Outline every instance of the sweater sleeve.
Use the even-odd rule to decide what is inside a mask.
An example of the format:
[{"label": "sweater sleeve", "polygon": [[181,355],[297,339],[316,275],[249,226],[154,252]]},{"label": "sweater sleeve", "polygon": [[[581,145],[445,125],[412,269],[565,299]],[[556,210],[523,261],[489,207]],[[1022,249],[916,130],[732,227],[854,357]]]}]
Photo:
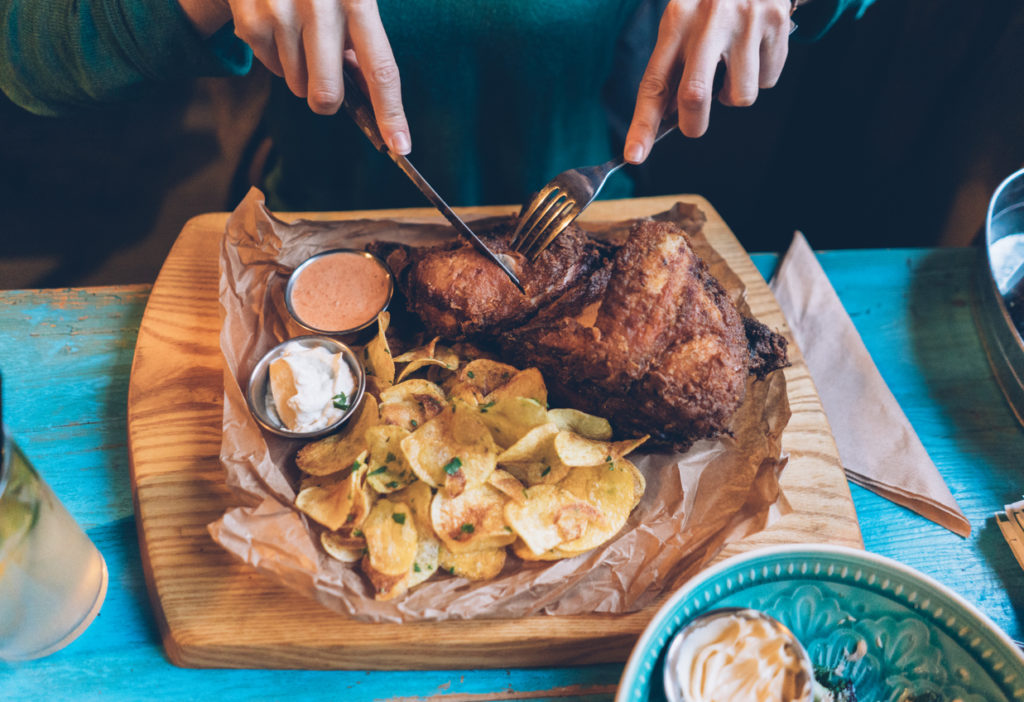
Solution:
[{"label": "sweater sleeve", "polygon": [[161,84],[202,76],[244,75],[252,66],[252,53],[248,46],[234,35],[230,24],[203,41],[175,0],[0,0],[0,88],[11,101],[35,114],[55,116],[89,105],[130,99]]},{"label": "sweater sleeve", "polygon": [[794,16],[794,20],[797,24],[796,37],[803,40],[814,41],[825,35],[841,17],[847,14],[853,15],[858,20],[875,0],[810,0],[805,4],[800,6]]}]

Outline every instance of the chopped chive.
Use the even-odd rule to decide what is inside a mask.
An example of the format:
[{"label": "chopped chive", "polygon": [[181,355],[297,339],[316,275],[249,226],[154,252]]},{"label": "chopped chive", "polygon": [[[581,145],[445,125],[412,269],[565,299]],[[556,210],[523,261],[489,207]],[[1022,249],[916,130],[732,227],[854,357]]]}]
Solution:
[{"label": "chopped chive", "polygon": [[551,466],[545,466],[541,473],[541,477],[543,477],[549,474],[551,470]]},{"label": "chopped chive", "polygon": [[480,412],[485,414],[489,408],[493,407],[497,402],[493,400],[483,404],[479,406]]},{"label": "chopped chive", "polygon": [[421,568],[419,564],[415,562],[414,561],[413,567],[413,571],[417,573],[421,572]]},{"label": "chopped chive", "polygon": [[391,488],[393,489],[398,487],[399,483],[396,481],[391,481],[387,483],[386,482],[386,487]]},{"label": "chopped chive", "polygon": [[392,513],[392,517],[395,522],[401,525],[404,525],[407,516],[403,513]]},{"label": "chopped chive", "polygon": [[355,529],[353,532],[353,536],[359,538],[363,537],[363,531],[359,529]]},{"label": "chopped chive", "polygon": [[386,472],[387,468],[383,465],[368,473],[368,475],[377,475]]},{"label": "chopped chive", "polygon": [[340,410],[345,410],[349,409],[350,405],[349,401],[345,392],[341,392],[332,398],[333,406]]},{"label": "chopped chive", "polygon": [[510,532],[510,533],[514,531],[513,530],[510,526],[506,525],[507,526],[504,526],[505,531]]},{"label": "chopped chive", "polygon": [[470,379],[474,379],[475,376],[473,371],[467,371],[467,377]]},{"label": "chopped chive", "polygon": [[410,421],[411,425],[414,429],[419,426],[417,420],[413,419],[411,420]]},{"label": "chopped chive", "polygon": [[461,526],[461,530],[463,533],[472,534],[475,530],[474,525],[469,523],[463,523]]},{"label": "chopped chive", "polygon": [[458,472],[462,465],[461,459],[458,457],[453,457],[449,462],[445,464],[443,468],[444,472],[450,475],[454,475]]},{"label": "chopped chive", "polygon": [[392,462],[396,462],[397,458],[394,454],[389,452],[386,456],[384,461],[388,463]]}]

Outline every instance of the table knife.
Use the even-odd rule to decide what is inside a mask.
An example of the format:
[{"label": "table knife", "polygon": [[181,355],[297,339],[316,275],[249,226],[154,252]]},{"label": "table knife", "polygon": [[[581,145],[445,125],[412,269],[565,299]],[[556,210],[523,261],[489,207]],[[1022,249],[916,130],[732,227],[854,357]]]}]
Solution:
[{"label": "table knife", "polygon": [[378,150],[392,159],[414,184],[454,227],[458,233],[467,239],[478,251],[501,269],[521,292],[525,292],[516,275],[500,257],[488,248],[485,244],[446,203],[406,157],[391,150],[385,142],[378,128],[372,106],[346,67],[344,71],[344,96],[343,105],[357,126]]}]

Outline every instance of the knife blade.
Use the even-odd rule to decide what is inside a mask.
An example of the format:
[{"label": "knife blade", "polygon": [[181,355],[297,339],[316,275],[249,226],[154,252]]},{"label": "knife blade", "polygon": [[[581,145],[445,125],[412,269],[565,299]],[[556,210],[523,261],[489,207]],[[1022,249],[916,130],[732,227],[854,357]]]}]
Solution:
[{"label": "knife blade", "polygon": [[346,67],[343,72],[344,80],[344,96],[343,105],[355,123],[377,150],[386,155],[400,168],[413,183],[453,226],[457,232],[469,241],[478,251],[502,270],[519,290],[525,294],[523,287],[516,275],[502,259],[489,248],[447,204],[444,200],[406,157],[391,150],[385,142],[379,130],[372,106]]}]

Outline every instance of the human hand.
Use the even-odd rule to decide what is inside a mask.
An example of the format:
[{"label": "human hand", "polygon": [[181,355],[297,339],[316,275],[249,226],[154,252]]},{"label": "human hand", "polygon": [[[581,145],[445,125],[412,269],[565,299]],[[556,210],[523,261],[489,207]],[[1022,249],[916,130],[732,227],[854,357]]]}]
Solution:
[{"label": "human hand", "polygon": [[675,99],[680,130],[689,137],[700,137],[708,127],[715,71],[721,61],[726,65],[725,79],[718,99],[726,105],[749,106],[756,100],[759,89],[775,86],[787,57],[790,23],[791,0],[671,0],[662,15],[656,44],[640,84],[633,118],[625,141],[624,156],[629,163],[640,163],[646,159],[658,127]]},{"label": "human hand", "polygon": [[180,0],[180,4],[202,35],[209,36],[230,19],[234,20],[235,34],[252,48],[254,55],[272,72],[284,78],[289,88],[296,96],[305,98],[314,113],[328,115],[336,113],[342,103],[344,91],[342,67],[345,59],[359,68],[382,135],[391,150],[406,155],[411,149],[409,130],[402,103],[399,71],[374,0]]}]

